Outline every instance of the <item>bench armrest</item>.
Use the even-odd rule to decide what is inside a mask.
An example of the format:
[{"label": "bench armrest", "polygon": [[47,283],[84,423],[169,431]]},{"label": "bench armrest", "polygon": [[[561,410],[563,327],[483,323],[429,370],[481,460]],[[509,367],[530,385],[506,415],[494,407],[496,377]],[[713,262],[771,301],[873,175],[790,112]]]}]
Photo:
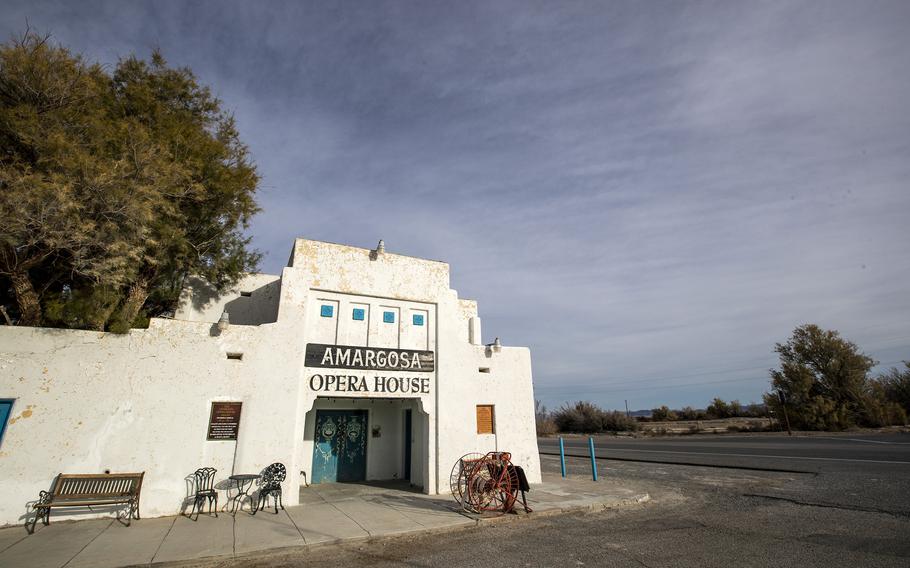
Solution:
[{"label": "bench armrest", "polygon": [[34,506],[37,507],[37,506],[49,503],[52,499],[52,494],[43,490],[39,492],[39,496]]}]

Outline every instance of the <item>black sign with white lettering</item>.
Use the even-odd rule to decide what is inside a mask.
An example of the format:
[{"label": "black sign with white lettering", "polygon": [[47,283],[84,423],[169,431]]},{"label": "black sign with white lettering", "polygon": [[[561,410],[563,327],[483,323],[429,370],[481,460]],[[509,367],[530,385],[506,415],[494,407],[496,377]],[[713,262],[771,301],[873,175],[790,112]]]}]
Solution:
[{"label": "black sign with white lettering", "polygon": [[309,343],[306,348],[305,363],[306,367],[336,368],[370,370],[421,372],[432,372],[435,368],[435,359],[434,352],[427,351],[318,344]]}]

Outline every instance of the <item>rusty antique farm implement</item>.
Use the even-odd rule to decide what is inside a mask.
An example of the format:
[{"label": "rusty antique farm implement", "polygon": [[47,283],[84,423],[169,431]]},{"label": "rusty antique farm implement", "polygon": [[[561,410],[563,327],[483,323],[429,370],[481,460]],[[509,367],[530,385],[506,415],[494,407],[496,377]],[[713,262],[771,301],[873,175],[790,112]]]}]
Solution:
[{"label": "rusty antique farm implement", "polygon": [[453,468],[450,481],[453,496],[461,505],[465,511],[476,513],[493,512],[507,513],[512,512],[518,496],[518,491],[522,491],[523,504],[526,511],[530,512],[523,495],[528,486],[521,468],[511,464],[511,454],[507,452],[490,452],[486,454],[473,453],[464,455],[458,460]]}]

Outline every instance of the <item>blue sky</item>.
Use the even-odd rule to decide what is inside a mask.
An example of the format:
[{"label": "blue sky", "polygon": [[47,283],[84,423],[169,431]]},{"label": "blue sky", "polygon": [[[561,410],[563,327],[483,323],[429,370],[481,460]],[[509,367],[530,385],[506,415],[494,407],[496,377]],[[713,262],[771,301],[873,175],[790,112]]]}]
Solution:
[{"label": "blue sky", "polygon": [[29,26],[91,59],[113,64],[119,57],[160,48],[171,64],[190,66],[233,112],[263,176],[259,199],[263,210],[249,229],[256,247],[266,253],[263,271],[279,272],[296,235],[371,248],[382,237],[389,251],[449,261],[459,296],[479,300],[485,340],[532,347],[536,395],[551,407],[573,400],[592,400],[608,408],[703,405],[714,396],[759,401],[776,358],[772,347],[804,322],[839,330],[887,368],[910,358],[910,5],[904,1],[736,2],[287,2],[5,2],[0,16],[0,31],[5,39]]}]

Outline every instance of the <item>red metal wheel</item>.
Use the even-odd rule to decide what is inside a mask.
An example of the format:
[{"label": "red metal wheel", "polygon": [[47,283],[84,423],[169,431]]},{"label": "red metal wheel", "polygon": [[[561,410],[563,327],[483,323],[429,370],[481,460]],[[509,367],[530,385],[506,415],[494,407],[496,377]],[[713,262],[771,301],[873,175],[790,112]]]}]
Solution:
[{"label": "red metal wheel", "polygon": [[479,513],[490,511],[497,511],[503,513],[510,511],[516,500],[508,467],[509,463],[508,454],[503,454],[491,452],[478,461],[468,475],[466,496],[464,500],[465,507],[474,512]]}]

